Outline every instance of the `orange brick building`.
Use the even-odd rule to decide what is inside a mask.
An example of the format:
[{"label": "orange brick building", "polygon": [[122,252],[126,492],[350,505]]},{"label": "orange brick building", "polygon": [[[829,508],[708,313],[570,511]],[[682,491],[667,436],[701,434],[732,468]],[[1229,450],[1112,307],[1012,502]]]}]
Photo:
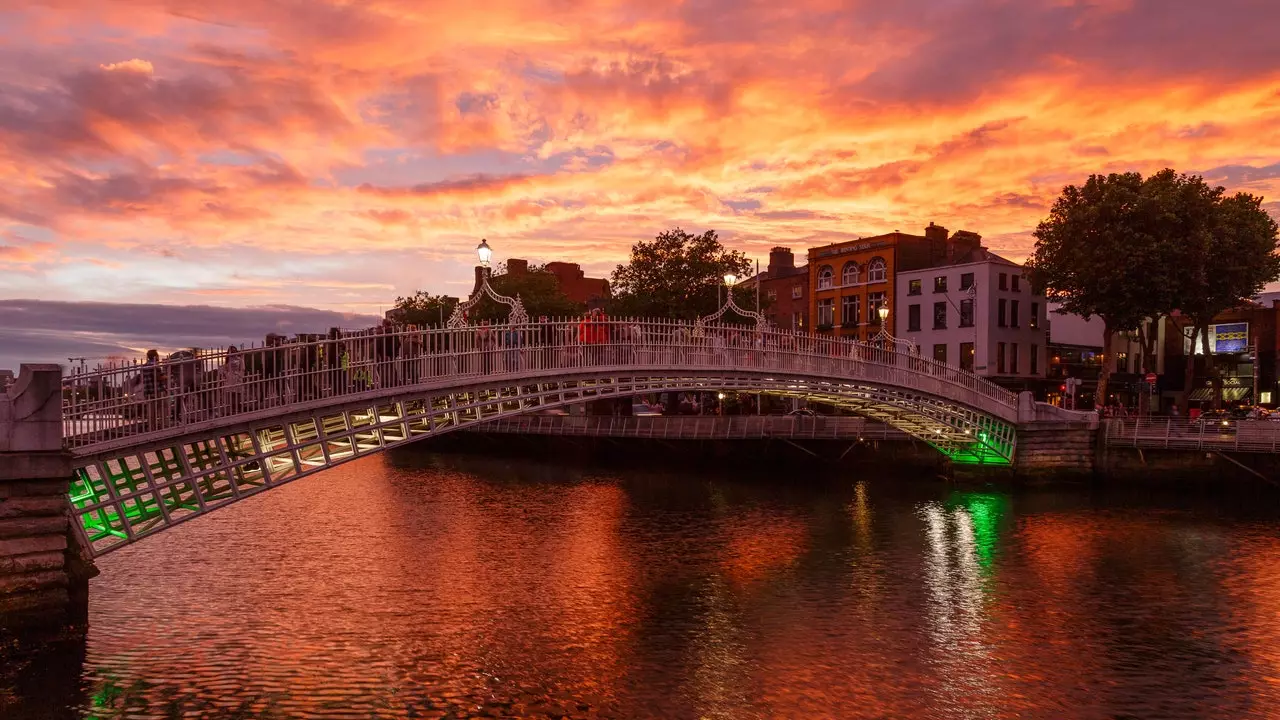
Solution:
[{"label": "orange brick building", "polygon": [[880,328],[878,308],[886,304],[894,314],[900,310],[894,302],[894,280],[896,271],[928,267],[945,259],[948,231],[931,223],[922,237],[898,232],[811,248],[808,252],[809,287],[809,315],[813,330],[864,341],[876,334]]}]

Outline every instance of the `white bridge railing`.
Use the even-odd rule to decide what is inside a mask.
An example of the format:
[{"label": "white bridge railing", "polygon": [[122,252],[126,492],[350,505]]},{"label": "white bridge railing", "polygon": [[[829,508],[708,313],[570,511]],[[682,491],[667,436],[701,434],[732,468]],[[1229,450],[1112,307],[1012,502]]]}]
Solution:
[{"label": "white bridge railing", "polygon": [[217,421],[230,425],[237,418],[298,405],[391,394],[399,387],[454,387],[475,381],[499,381],[593,372],[763,371],[818,382],[863,382],[918,391],[1013,421],[1018,416],[1016,395],[970,372],[913,354],[847,340],[789,331],[759,331],[755,327],[728,325],[703,326],[672,320],[620,319],[598,320],[570,319],[511,325],[484,325],[453,329],[423,329],[401,326],[310,335],[241,350],[196,350],[159,363],[131,363],[74,374],[64,380],[63,416],[65,444],[76,453],[92,453],[94,446],[137,436],[165,437],[180,434],[187,425]]}]

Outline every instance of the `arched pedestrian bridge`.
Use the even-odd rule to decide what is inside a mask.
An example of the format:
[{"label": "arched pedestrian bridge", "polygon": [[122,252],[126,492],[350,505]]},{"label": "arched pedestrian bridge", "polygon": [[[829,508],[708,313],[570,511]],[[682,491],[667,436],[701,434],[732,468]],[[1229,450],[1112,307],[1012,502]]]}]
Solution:
[{"label": "arched pedestrian bridge", "polygon": [[469,426],[595,400],[668,392],[743,391],[826,403],[887,424],[932,445],[956,463],[1008,465],[1014,458],[1020,401],[1016,395],[973,374],[905,351],[806,334],[751,327],[636,319],[576,320],[430,330],[335,332],[228,354],[224,351],[187,354],[157,364],[107,368],[73,375],[63,382],[63,442],[74,458],[70,499],[84,545],[97,555],[287,481],[384,449]]}]

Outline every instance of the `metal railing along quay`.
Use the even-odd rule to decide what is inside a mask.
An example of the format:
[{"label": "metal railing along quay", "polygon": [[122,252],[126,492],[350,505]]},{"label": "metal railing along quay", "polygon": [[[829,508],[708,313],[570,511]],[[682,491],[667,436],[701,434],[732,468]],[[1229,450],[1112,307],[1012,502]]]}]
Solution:
[{"label": "metal railing along quay", "polygon": [[1270,453],[1280,453],[1280,422],[1267,420],[1201,419],[1192,420],[1166,417],[1111,419],[1105,421],[1104,439],[1108,446],[1150,449],[1172,449]]},{"label": "metal railing along quay", "polygon": [[815,439],[908,440],[910,435],[888,425],[858,417],[833,416],[602,416],[533,415],[494,421],[470,432],[620,438],[753,440],[758,439]]}]

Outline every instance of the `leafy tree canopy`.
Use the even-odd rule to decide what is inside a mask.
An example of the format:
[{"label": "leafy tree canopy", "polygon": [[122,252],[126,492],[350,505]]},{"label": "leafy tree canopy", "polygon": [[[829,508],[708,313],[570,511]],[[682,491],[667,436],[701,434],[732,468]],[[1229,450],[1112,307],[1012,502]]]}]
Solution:
[{"label": "leafy tree canopy", "polygon": [[[609,311],[616,315],[692,319],[718,311],[725,275],[731,272],[745,279],[752,265],[741,251],[725,249],[712,229],[696,236],[677,227],[660,233],[651,241],[642,241],[633,245],[630,262],[617,266],[611,278],[614,295]],[[753,291],[739,287],[735,292],[735,300],[743,308],[752,308],[755,302]]]},{"label": "leafy tree canopy", "polygon": [[399,314],[400,321],[408,324],[425,327],[442,325],[448,318],[458,303],[458,298],[441,295],[434,295],[425,291],[419,291],[408,297],[397,297],[395,307]]},{"label": "leafy tree canopy", "polygon": [[[1202,331],[1213,316],[1237,306],[1257,294],[1265,284],[1280,277],[1276,223],[1261,207],[1262,199],[1242,192],[1228,197],[1223,187],[1211,187],[1201,178],[1166,169],[1146,178],[1135,172],[1092,176],[1080,187],[1066,186],[1045,220],[1037,226],[1035,254],[1027,265],[1032,282],[1067,312],[1089,317],[1097,314],[1105,322],[1104,345],[1108,347],[1111,333],[1141,328],[1144,318],[1157,318],[1178,311],[1192,318],[1196,331]],[[1111,362],[1108,356],[1098,394],[1104,396],[1105,378]]]}]

